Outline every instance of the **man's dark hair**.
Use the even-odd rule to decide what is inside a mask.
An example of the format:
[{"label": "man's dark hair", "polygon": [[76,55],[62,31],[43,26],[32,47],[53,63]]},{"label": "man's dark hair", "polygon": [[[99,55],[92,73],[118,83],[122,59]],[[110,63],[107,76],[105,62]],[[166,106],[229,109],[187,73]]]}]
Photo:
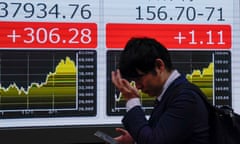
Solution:
[{"label": "man's dark hair", "polygon": [[136,78],[142,76],[136,71],[140,71],[146,74],[154,71],[156,62],[156,59],[161,59],[164,63],[167,70],[170,71],[172,68],[172,64],[170,56],[168,51],[166,47],[154,39],[145,37],[140,37],[138,38],[131,38],[127,43],[125,47],[120,56],[119,67],[121,73],[124,78]]}]

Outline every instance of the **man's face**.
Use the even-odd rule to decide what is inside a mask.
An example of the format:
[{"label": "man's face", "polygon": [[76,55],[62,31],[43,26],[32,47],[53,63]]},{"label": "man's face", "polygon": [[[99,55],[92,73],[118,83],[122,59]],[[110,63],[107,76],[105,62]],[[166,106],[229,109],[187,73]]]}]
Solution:
[{"label": "man's face", "polygon": [[136,84],[136,86],[137,88],[142,90],[142,92],[149,94],[151,96],[159,96],[161,94],[163,85],[164,85],[164,81],[162,77],[161,78],[161,73],[158,72],[160,71],[156,71],[156,73],[154,72],[150,72],[146,74],[145,74],[138,78],[134,80]]}]

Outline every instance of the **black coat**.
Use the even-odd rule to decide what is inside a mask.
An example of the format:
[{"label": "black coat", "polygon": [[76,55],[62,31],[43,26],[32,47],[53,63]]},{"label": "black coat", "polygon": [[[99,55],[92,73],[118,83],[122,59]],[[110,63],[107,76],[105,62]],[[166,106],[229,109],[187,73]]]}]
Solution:
[{"label": "black coat", "polygon": [[[148,121],[144,112],[140,106],[136,106],[127,112],[122,121],[124,126],[129,132],[137,143],[138,144],[209,144],[209,136],[208,113],[206,107],[203,101],[197,93],[191,90],[183,89],[178,92],[174,92],[178,86],[184,83],[188,83],[187,79],[183,75],[174,81],[167,89],[162,97],[161,101],[155,106]],[[170,99],[171,95],[177,95],[173,97],[175,98]]]}]

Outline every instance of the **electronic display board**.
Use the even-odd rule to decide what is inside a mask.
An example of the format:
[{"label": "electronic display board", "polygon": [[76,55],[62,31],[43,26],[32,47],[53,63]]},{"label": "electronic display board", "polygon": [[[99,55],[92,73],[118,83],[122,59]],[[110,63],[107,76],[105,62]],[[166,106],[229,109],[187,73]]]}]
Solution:
[{"label": "electronic display board", "polygon": [[[117,68],[119,56],[129,38],[134,37],[145,36],[154,38],[161,42],[169,49],[174,65],[186,78],[200,87],[212,103],[219,106],[224,105],[231,105],[236,112],[240,112],[240,99],[239,80],[240,68],[239,47],[240,13],[238,0],[210,0],[206,1],[200,0],[94,0],[70,0],[66,1],[38,0],[31,1],[25,0],[0,0],[0,124],[0,128],[24,128],[64,126],[85,126],[104,125],[108,126],[121,124],[121,119],[125,111],[125,100],[121,98],[119,92],[111,82],[111,72]],[[143,107],[148,114],[152,108],[152,98],[141,97]]]}]

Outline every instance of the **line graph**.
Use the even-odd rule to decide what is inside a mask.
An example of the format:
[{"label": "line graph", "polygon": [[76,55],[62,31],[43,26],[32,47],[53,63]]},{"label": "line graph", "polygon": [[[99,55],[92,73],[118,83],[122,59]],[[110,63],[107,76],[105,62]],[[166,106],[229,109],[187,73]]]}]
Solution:
[{"label": "line graph", "polygon": [[[171,56],[174,68],[178,69],[180,73],[186,76],[189,81],[199,86],[201,90],[205,93],[209,101],[214,104],[219,106],[224,104],[231,105],[231,56],[230,52],[226,51],[170,51]],[[126,101],[124,99],[120,99],[119,95],[119,91],[112,85],[111,81],[111,77],[107,78],[108,85],[107,92],[107,96],[108,106],[107,111],[108,115],[120,115],[124,114],[126,109],[125,106]],[[107,76],[112,75],[109,73],[117,68],[117,63],[119,59],[120,51],[108,51],[107,58],[108,66],[107,70],[108,72]],[[149,114],[152,107],[152,103],[154,98],[146,96],[142,96],[141,100],[143,108]]]},{"label": "line graph", "polygon": [[[57,64],[56,68],[53,72],[49,72],[46,76],[45,80],[41,83],[33,82],[26,82],[30,84],[26,88],[17,86],[18,85],[14,82],[7,87],[0,87],[1,99],[1,109],[4,110],[28,109],[37,109],[46,108],[50,109],[65,108],[76,108],[76,71],[75,62],[70,59],[70,57],[66,57],[66,59],[61,59],[59,63]],[[27,75],[32,75],[28,73]]]},{"label": "line graph", "polygon": [[[42,116],[46,117],[51,115],[56,116],[65,116],[78,115],[82,116],[87,115],[95,115],[96,111],[96,87],[94,83],[96,80],[96,59],[94,51],[20,51],[14,51],[10,53],[9,51],[0,51],[0,58],[0,112],[2,113],[2,117],[21,117]],[[91,81],[93,83],[84,84],[80,82],[89,79],[89,72],[86,71],[91,71],[91,74],[94,76]],[[90,95],[86,89],[79,89],[83,87],[90,87],[87,85],[91,85],[92,93],[91,92],[92,97],[90,98],[84,95],[86,94]],[[90,63],[86,63],[85,60],[91,58],[94,60]],[[84,65],[91,65],[91,69],[86,70]],[[88,104],[84,102],[88,100]]]}]

